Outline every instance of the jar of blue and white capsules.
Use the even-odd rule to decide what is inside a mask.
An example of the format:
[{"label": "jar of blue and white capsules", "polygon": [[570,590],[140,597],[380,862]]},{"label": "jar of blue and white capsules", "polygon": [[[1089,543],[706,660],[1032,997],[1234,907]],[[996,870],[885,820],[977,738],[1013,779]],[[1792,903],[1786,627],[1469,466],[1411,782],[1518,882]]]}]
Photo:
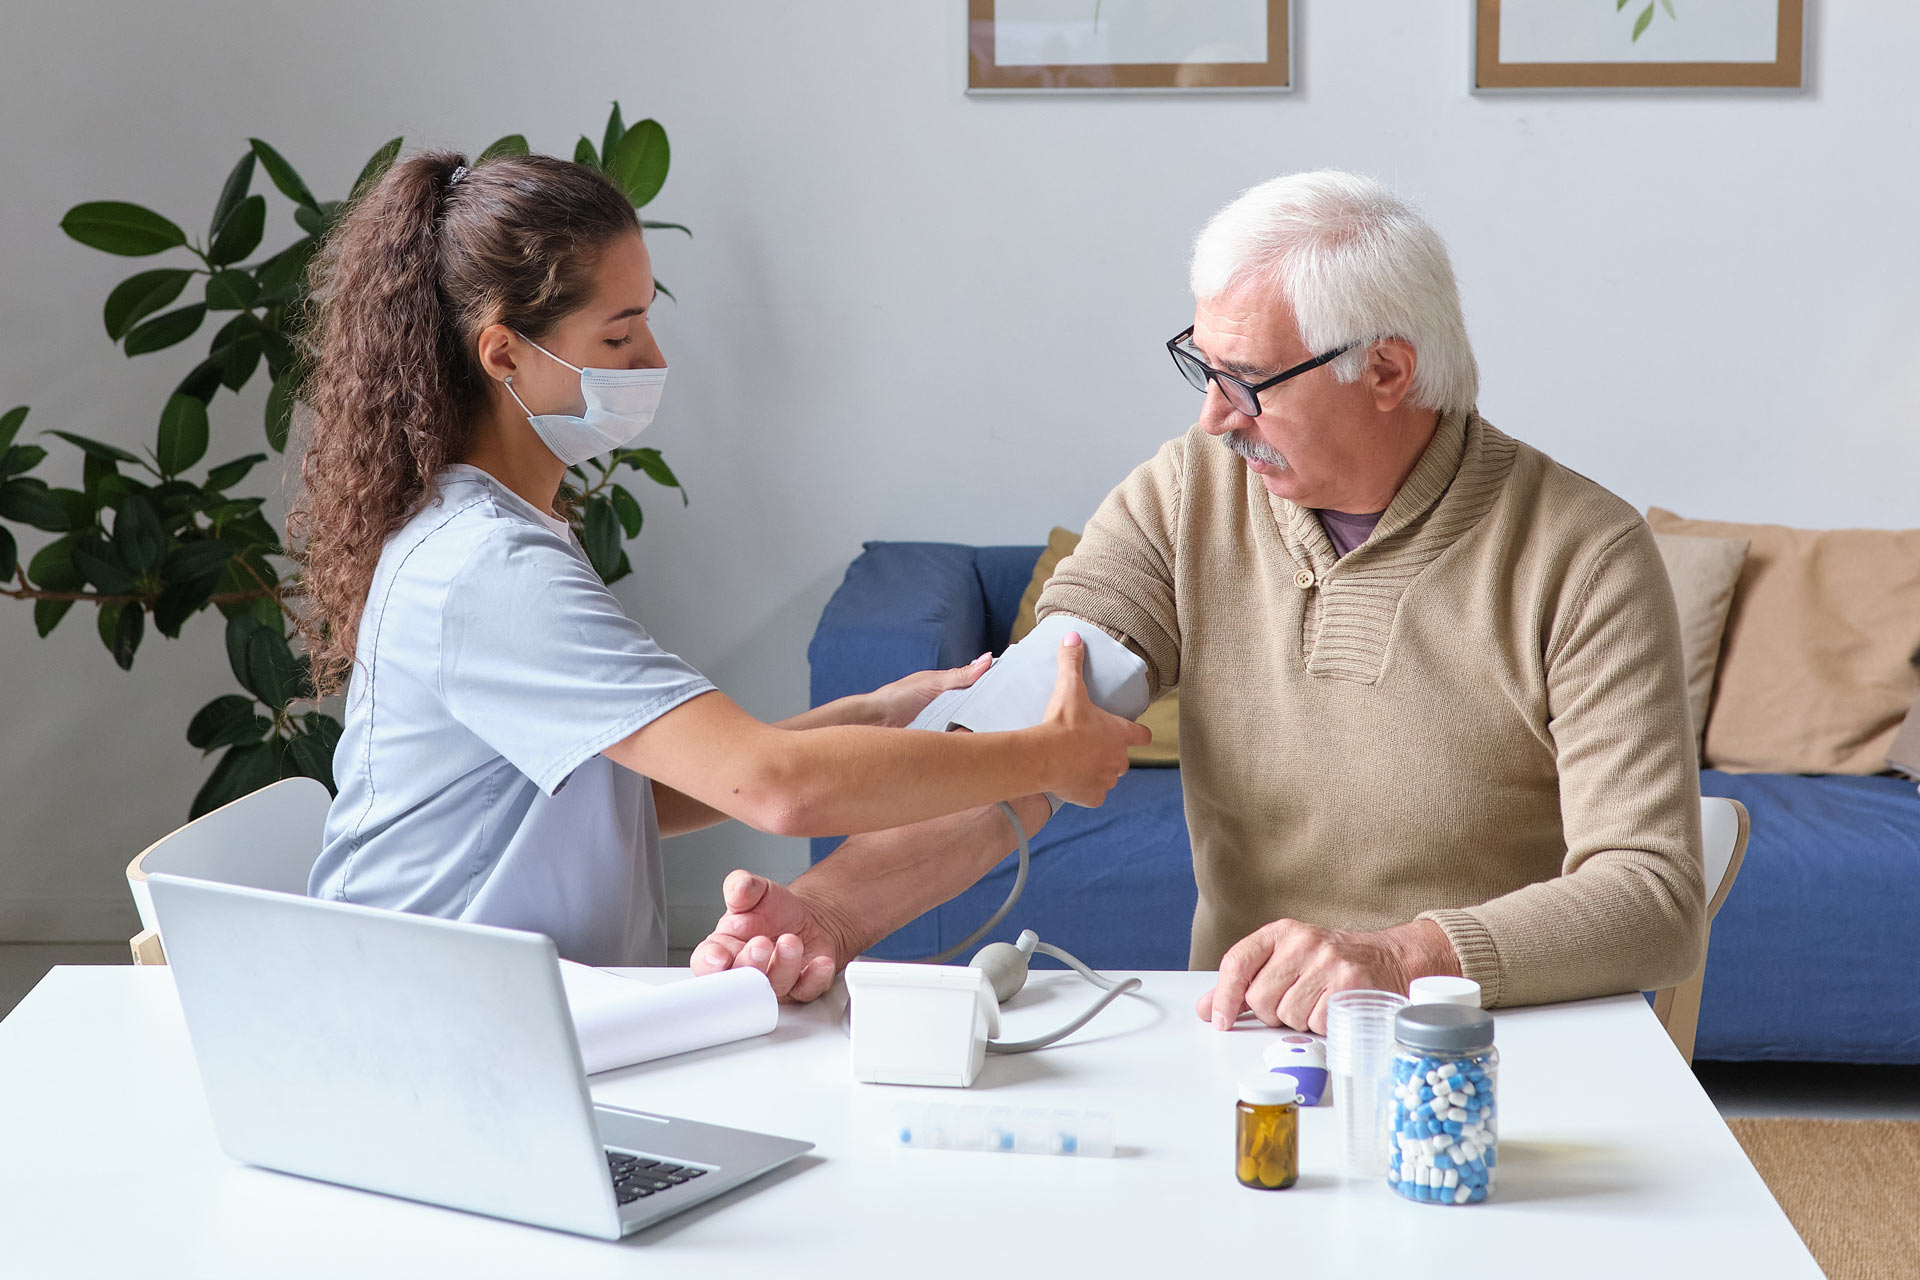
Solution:
[{"label": "jar of blue and white capsules", "polygon": [[1395,1016],[1396,1047],[1391,1074],[1393,1097],[1392,1145],[1389,1154],[1388,1184],[1405,1198],[1440,1204],[1465,1204],[1485,1201],[1494,1186],[1497,1159],[1497,1052],[1493,1047],[1494,1021],[1481,1009],[1449,1004],[1423,1004],[1404,1007]]}]

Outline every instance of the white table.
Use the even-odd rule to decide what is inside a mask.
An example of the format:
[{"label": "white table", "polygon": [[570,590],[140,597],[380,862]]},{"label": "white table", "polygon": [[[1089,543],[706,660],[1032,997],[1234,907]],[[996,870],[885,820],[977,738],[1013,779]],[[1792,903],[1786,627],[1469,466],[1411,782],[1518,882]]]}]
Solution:
[{"label": "white table", "polygon": [[[1402,1201],[1382,1185],[1333,1177],[1334,1117],[1323,1107],[1303,1115],[1300,1183],[1285,1193],[1244,1190],[1231,1177],[1234,1086],[1277,1033],[1259,1027],[1218,1034],[1191,1012],[1208,974],[1144,973],[1146,999],[1127,998],[1063,1045],[1021,1057],[992,1058],[971,1091],[853,1085],[837,1001],[787,1011],[771,1036],[593,1078],[597,1100],[812,1139],[813,1156],[616,1245],[375,1196],[236,1165],[216,1145],[167,969],[61,967],[0,1024],[0,1275],[26,1277],[602,1277],[1076,1277],[1298,1276],[1819,1277],[1819,1270],[1640,997],[1499,1013],[1502,1166],[1495,1200],[1457,1209]],[[1120,1151],[1113,1159],[895,1149],[882,1138],[899,1098],[1110,1110]],[[1004,1035],[1019,1036],[1054,1025],[1092,990],[1067,973],[1045,972],[1008,1006]]]}]

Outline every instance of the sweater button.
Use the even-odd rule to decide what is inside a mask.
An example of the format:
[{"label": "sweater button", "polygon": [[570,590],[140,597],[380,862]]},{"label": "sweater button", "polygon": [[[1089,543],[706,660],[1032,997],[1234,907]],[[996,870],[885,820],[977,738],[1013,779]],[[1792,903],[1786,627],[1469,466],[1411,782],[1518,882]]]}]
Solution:
[{"label": "sweater button", "polygon": [[1315,576],[1310,570],[1302,568],[1295,575],[1295,585],[1302,590],[1310,589],[1315,583]]}]

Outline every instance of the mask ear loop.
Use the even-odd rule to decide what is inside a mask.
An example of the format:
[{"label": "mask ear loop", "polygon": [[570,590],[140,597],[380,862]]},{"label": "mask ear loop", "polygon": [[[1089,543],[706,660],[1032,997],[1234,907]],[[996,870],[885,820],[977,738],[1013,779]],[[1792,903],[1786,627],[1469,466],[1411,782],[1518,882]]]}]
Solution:
[{"label": "mask ear loop", "polygon": [[508,375],[504,380],[504,386],[530,421],[534,416],[518,395],[513,386],[513,375]]}]

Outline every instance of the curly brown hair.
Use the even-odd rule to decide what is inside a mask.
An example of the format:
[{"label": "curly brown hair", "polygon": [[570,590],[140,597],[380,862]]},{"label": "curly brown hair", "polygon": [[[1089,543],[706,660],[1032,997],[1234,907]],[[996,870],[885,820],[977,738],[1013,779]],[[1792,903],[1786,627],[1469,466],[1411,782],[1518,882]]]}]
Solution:
[{"label": "curly brown hair", "polygon": [[638,219],[627,197],[604,176],[584,166],[545,156],[498,156],[467,169],[463,155],[429,150],[399,161],[346,211],[317,254],[310,273],[312,303],[307,319],[312,356],[299,393],[308,409],[300,492],[288,516],[308,604],[300,623],[319,696],[338,691],[352,668],[360,620],[384,542],[424,506],[439,470],[466,455],[473,422],[488,404],[488,379],[477,358],[477,336],[491,324],[507,324],[536,342],[590,297],[601,252],[620,236],[639,233]]}]

